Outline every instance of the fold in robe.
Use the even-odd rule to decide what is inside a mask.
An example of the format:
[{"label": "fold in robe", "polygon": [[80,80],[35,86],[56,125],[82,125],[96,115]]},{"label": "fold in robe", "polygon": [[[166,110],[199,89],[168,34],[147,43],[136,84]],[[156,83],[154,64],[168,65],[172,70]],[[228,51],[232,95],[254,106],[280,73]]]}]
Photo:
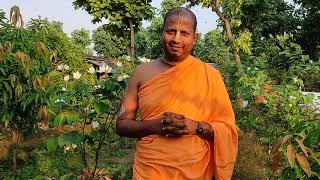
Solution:
[{"label": "fold in robe", "polygon": [[199,180],[211,180],[214,174],[215,179],[231,179],[232,174],[237,152],[238,142],[237,128],[235,124],[235,119],[229,97],[219,71],[207,64],[189,55],[185,60],[174,67],[158,75],[141,86],[138,93],[139,102],[138,103],[142,121],[160,118],[164,112],[172,112],[184,115],[193,120],[207,123],[211,125],[214,131],[214,139],[210,141],[205,140],[196,135],[190,135],[174,138],[155,135],[147,136],[137,140],[133,171],[133,179],[142,180],[148,179],[157,180],[182,180],[186,179]]}]

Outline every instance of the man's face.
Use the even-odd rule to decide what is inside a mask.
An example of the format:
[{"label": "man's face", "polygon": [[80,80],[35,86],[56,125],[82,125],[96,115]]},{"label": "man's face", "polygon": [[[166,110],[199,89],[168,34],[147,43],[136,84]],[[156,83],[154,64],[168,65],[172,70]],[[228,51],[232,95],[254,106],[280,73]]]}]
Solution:
[{"label": "man's face", "polygon": [[192,19],[186,16],[180,15],[182,16],[176,15],[172,15],[167,18],[162,34],[163,47],[168,60],[175,61],[183,60],[185,58],[189,55],[190,55],[194,44],[198,37],[198,34],[193,31],[193,23]]}]

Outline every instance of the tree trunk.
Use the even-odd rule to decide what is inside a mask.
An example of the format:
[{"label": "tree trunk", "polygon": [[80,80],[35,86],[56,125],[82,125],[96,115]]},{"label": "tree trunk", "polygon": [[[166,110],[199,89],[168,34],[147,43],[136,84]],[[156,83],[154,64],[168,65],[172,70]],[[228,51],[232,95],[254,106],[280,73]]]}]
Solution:
[{"label": "tree trunk", "polygon": [[130,22],[130,57],[133,62],[134,62],[134,29],[132,20],[130,20],[129,24]]},{"label": "tree trunk", "polygon": [[216,13],[219,17],[224,23],[225,28],[228,39],[232,47],[233,54],[237,65],[240,66],[241,64],[240,56],[240,52],[234,47],[233,46],[234,41],[235,39],[232,32],[230,20],[224,16],[224,15],[220,10],[220,5],[216,3],[213,6],[212,4],[212,8]]},{"label": "tree trunk", "polygon": [[21,130],[19,129],[15,129],[13,132],[11,142],[14,146],[13,151],[13,172],[16,172],[17,168],[17,148],[21,141],[23,141],[23,135]]},{"label": "tree trunk", "polygon": [[[212,8],[223,22],[224,22],[224,25],[228,39],[229,43],[230,42],[234,57],[238,68],[238,71],[240,74],[241,77],[241,67],[240,52],[235,48],[233,42],[234,44],[235,39],[233,35],[231,27],[231,23],[229,19],[220,11],[220,6],[221,8],[220,2],[216,0],[217,1],[213,1],[213,2],[211,5]],[[244,101],[240,95],[239,89],[237,88],[238,93],[237,94],[237,103],[239,108],[243,108],[243,103]]]}]

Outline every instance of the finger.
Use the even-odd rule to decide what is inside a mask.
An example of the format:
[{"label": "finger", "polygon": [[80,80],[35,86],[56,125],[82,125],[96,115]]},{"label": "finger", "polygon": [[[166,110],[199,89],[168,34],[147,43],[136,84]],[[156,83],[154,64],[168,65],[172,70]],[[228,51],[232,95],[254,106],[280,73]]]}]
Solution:
[{"label": "finger", "polygon": [[187,135],[188,133],[188,131],[186,130],[177,130],[175,131],[171,134],[180,135]]},{"label": "finger", "polygon": [[174,114],[174,117],[177,119],[184,119],[185,118],[184,115],[178,114]]},{"label": "finger", "polygon": [[171,133],[175,131],[179,130],[179,128],[172,126],[165,126],[165,128],[164,126],[162,130],[166,133]]},{"label": "finger", "polygon": [[180,129],[187,127],[187,125],[183,122],[173,122],[175,123],[171,123],[168,125],[173,126]]},{"label": "finger", "polygon": [[163,113],[164,116],[175,117],[173,118],[181,119],[185,118],[184,115],[175,113],[173,112],[167,112]]},{"label": "finger", "polygon": [[180,137],[182,135],[173,134],[169,134],[171,133],[164,135],[167,137]]},{"label": "finger", "polygon": [[164,111],[163,116],[172,116],[174,114],[171,112],[165,112]]},{"label": "finger", "polygon": [[162,123],[163,124],[169,124],[179,122],[183,122],[183,120],[181,119],[177,119],[173,117],[169,116],[165,117],[164,116]]}]

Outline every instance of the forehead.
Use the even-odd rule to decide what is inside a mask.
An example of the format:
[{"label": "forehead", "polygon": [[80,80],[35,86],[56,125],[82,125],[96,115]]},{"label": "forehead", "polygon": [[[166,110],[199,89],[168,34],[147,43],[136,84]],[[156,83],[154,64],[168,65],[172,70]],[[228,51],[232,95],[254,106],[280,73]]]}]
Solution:
[{"label": "forehead", "polygon": [[186,15],[182,14],[179,17],[179,14],[175,14],[168,17],[167,18],[165,22],[165,28],[169,28],[176,27],[179,25],[179,27],[186,29],[194,30],[193,29],[193,27],[194,23],[191,17],[190,17]]}]

